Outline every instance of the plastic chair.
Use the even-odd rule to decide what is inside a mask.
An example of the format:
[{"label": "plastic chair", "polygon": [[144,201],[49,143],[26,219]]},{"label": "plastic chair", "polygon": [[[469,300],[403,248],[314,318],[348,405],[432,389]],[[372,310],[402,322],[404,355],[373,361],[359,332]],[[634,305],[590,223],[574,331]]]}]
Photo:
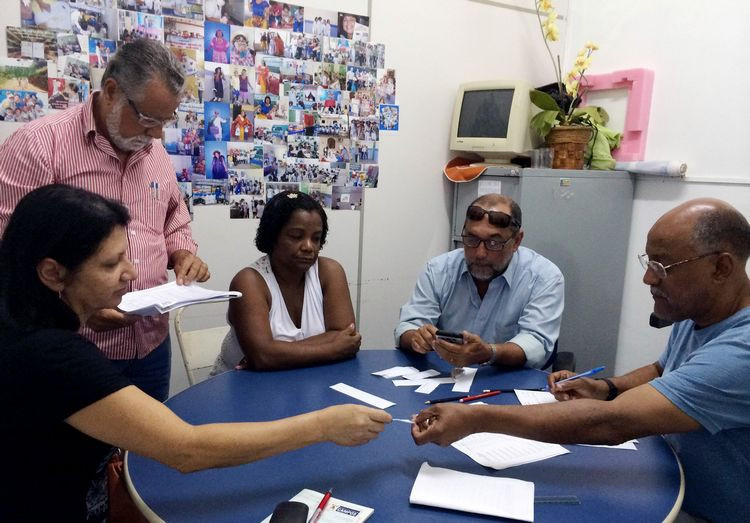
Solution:
[{"label": "plastic chair", "polygon": [[174,326],[190,386],[207,378],[220,351],[222,341],[230,329],[228,325],[217,327],[196,330],[182,331],[182,315],[184,311],[184,307],[177,310],[174,316]]},{"label": "plastic chair", "polygon": [[552,353],[541,369],[545,369],[551,366],[552,367],[551,372],[555,372],[561,370],[568,370],[574,373],[576,364],[574,352],[565,351],[558,351],[558,339],[555,343]]}]

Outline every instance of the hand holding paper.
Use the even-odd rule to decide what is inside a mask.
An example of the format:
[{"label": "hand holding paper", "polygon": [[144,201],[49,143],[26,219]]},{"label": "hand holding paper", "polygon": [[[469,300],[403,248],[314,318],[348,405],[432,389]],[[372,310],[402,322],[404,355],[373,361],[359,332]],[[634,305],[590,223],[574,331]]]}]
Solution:
[{"label": "hand holding paper", "polygon": [[460,404],[440,403],[423,410],[417,415],[412,426],[412,436],[416,444],[421,445],[432,442],[442,446],[446,446],[474,432],[472,425],[472,414],[479,407]]}]

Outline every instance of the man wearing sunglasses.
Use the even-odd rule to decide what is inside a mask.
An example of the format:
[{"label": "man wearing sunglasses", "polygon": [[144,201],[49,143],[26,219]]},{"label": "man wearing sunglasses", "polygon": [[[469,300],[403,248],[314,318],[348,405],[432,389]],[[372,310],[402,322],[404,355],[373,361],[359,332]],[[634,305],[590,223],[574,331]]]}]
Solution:
[{"label": "man wearing sunglasses", "polygon": [[643,281],[651,289],[655,316],[675,323],[665,350],[656,362],[612,379],[583,378],[556,384],[573,373],[563,370],[549,375],[548,383],[559,403],[521,407],[480,407],[427,409],[418,415],[412,433],[417,444],[436,442],[444,446],[473,432],[496,432],[549,442],[565,443],[613,444],[649,435],[664,434],[681,462],[686,483],[682,509],[696,519],[677,517],[678,521],[750,522],[750,384],[750,280],[745,270],[750,253],[750,224],[737,210],[721,200],[701,199],[684,203],[661,217],[648,233],[645,255],[638,256],[645,269]]},{"label": "man wearing sunglasses", "polygon": [[[168,48],[154,40],[140,39],[122,46],[109,61],[103,76],[101,90],[94,92],[86,103],[37,120],[19,129],[0,148],[0,235],[4,229],[17,201],[33,188],[53,183],[65,183],[83,188],[124,203],[133,218],[128,226],[129,256],[138,270],[138,278],[131,283],[129,291],[147,288],[167,282],[167,267],[173,268],[178,284],[205,280],[210,276],[206,264],[197,256],[189,225],[190,218],[177,186],[173,166],[160,140],[163,127],[174,121],[184,82],[180,66]],[[82,330],[136,386],[160,400],[166,399],[169,387],[170,353],[167,316],[142,317],[127,315],[113,309],[106,309],[93,316]]]},{"label": "man wearing sunglasses", "polygon": [[[433,258],[420,275],[411,299],[400,310],[400,321],[395,330],[396,345],[401,349],[422,353],[434,350],[445,360],[457,367],[478,364],[541,368],[549,360],[559,333],[564,297],[564,279],[559,269],[551,262],[532,250],[521,246],[523,237],[521,209],[511,198],[497,194],[490,194],[479,197],[468,207],[462,235],[463,247]],[[464,343],[453,343],[435,336],[438,330],[462,333]]]}]

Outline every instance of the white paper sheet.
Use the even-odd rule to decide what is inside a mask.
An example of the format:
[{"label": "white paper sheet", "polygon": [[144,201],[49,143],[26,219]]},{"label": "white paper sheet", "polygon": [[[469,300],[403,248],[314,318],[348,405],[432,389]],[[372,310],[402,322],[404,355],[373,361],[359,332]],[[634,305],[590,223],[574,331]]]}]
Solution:
[{"label": "white paper sheet", "polygon": [[453,443],[452,446],[467,455],[479,464],[499,470],[542,460],[569,453],[569,451],[560,445],[530,440],[502,434],[490,433],[475,433]]},{"label": "white paper sheet", "polygon": [[118,309],[127,313],[148,316],[161,314],[183,306],[219,301],[223,301],[242,296],[241,292],[233,291],[216,291],[203,288],[196,284],[184,285],[177,285],[175,281],[148,289],[130,292],[124,295]]},{"label": "white paper sheet", "polygon": [[430,369],[423,371],[412,374],[406,374],[402,375],[403,378],[409,380],[431,378],[429,377],[439,376],[440,372],[434,369]]},{"label": "white paper sheet", "polygon": [[557,401],[552,393],[544,391],[532,391],[515,389],[514,391],[521,405],[530,405],[550,403],[556,403]]},{"label": "white paper sheet", "polygon": [[387,379],[390,379],[404,376],[405,375],[414,374],[420,371],[414,367],[397,366],[371,373],[373,375],[380,376]]},{"label": "white paper sheet", "polygon": [[416,386],[436,384],[447,384],[454,383],[454,379],[447,377],[443,377],[441,378],[428,378],[411,380],[403,379],[397,380],[393,380],[393,384],[398,387],[409,386]]},{"label": "white paper sheet", "polygon": [[455,378],[455,384],[452,389],[452,391],[457,392],[469,392],[478,368],[464,367],[462,373],[458,374]]},{"label": "white paper sheet", "polygon": [[617,445],[605,445],[583,444],[578,445],[584,446],[597,447],[614,449],[629,450],[638,450],[635,444],[639,442],[636,438],[622,443]]},{"label": "white paper sheet", "polygon": [[395,403],[363,391],[343,383],[339,383],[329,387],[332,389],[352,397],[377,408],[385,409],[395,405]]},{"label": "white paper sheet", "polygon": [[428,383],[430,384],[425,384],[421,385],[415,389],[415,392],[422,394],[429,394],[433,392],[440,384],[441,383]]},{"label": "white paper sheet", "polygon": [[532,522],[534,518],[534,483],[515,479],[476,475],[432,466],[423,462],[410,494],[410,503],[417,504]]}]

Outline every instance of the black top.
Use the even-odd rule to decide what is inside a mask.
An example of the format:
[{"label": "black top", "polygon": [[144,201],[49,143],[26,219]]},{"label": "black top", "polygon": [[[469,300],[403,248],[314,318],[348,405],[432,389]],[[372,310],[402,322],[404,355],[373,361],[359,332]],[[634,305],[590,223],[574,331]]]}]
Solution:
[{"label": "black top", "polygon": [[87,436],[64,422],[67,417],[130,384],[99,351],[96,346],[74,332],[57,329],[43,329],[28,333],[0,328],[0,448],[5,455],[2,466],[4,485],[1,489],[3,519],[19,521],[84,521],[86,516],[86,496],[97,468],[111,450],[110,446]]}]

